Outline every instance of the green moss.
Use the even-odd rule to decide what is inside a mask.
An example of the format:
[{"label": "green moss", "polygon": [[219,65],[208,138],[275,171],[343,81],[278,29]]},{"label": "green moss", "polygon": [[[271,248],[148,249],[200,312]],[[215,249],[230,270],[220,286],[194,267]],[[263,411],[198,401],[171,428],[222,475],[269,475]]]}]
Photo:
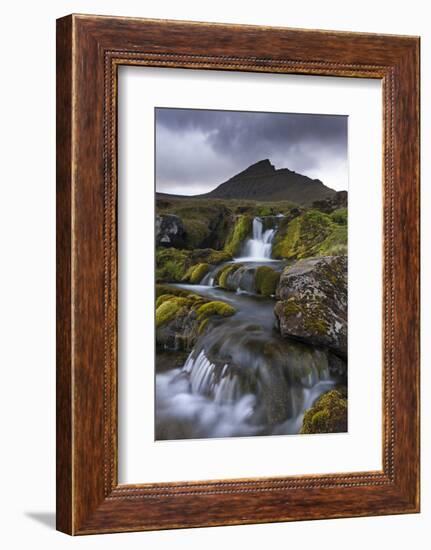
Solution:
[{"label": "green moss", "polygon": [[172,214],[177,216],[181,219],[184,229],[184,233],[185,248],[191,250],[207,246],[219,249],[223,247],[229,230],[230,219],[232,214],[231,210],[226,207],[222,201],[187,198],[184,197],[180,199],[158,199],[156,203],[157,212],[159,215],[168,214]]},{"label": "green moss", "polygon": [[[189,276],[192,271],[191,268],[198,267],[199,264],[209,264],[207,271],[210,265],[214,265],[231,260],[232,256],[227,252],[210,249],[183,250],[172,248],[160,248],[156,250],[156,278],[157,282],[180,282],[185,280],[189,280]],[[195,275],[197,278],[199,274],[197,271]],[[199,269],[203,271],[202,265]]]},{"label": "green moss", "polygon": [[[186,197],[178,198],[156,198],[156,205],[157,215],[174,215],[180,218],[184,231],[183,240],[185,249],[192,250],[207,247],[219,250],[234,250],[235,255],[239,249],[234,241],[238,239],[232,237],[238,220],[238,216],[245,216],[250,218],[250,224],[253,217],[273,215],[280,213],[289,216],[292,210],[298,207],[289,201],[258,201],[238,199],[210,199]],[[239,241],[244,240],[239,234]]]},{"label": "green moss", "polygon": [[281,274],[278,272],[267,266],[259,266],[256,271],[255,281],[256,291],[260,294],[264,296],[269,297],[275,295],[276,288]]},{"label": "green moss", "polygon": [[207,263],[211,265],[216,265],[220,263],[232,260],[232,256],[224,251],[215,250],[210,248],[204,249],[196,249],[191,251],[187,251],[188,256],[190,264],[190,266],[195,265],[201,263]]},{"label": "green moss", "polygon": [[184,276],[188,265],[188,259],[189,255],[186,251],[173,248],[161,248],[156,251],[156,280],[161,281],[180,282]]},{"label": "green moss", "polygon": [[251,232],[252,222],[252,216],[243,214],[238,217],[233,228],[230,233],[227,239],[224,249],[227,252],[234,257],[238,253],[244,241],[248,236]]},{"label": "green moss", "polygon": [[[235,308],[224,302],[220,301],[207,301],[200,295],[165,285],[157,285],[156,290],[157,299],[156,302],[156,329],[180,316],[186,316],[191,313],[197,312],[190,317],[187,322],[199,323],[195,325],[195,330],[199,334],[205,330],[209,318],[214,315],[225,317],[231,316],[236,312]],[[179,292],[183,295],[174,295],[175,292]],[[167,291],[172,292],[170,295]],[[178,334],[180,337],[180,330]]]},{"label": "green moss", "polygon": [[182,220],[186,235],[186,245],[190,248],[197,248],[203,244],[210,236],[210,230],[208,224],[208,222],[201,218],[199,219],[191,218],[182,216]]},{"label": "green moss", "polygon": [[309,314],[305,316],[304,321],[304,327],[309,333],[320,335],[324,335],[328,334],[329,329],[329,325],[326,320],[318,316],[314,310],[312,315]]},{"label": "green moss", "polygon": [[171,294],[163,294],[156,298],[156,309],[165,302],[171,299],[174,296]]},{"label": "green moss", "polygon": [[165,301],[157,307],[156,312],[156,326],[157,328],[170,321],[185,307],[191,305],[187,298],[175,297],[171,297],[171,299]]},{"label": "green moss", "polygon": [[197,313],[199,320],[203,320],[213,315],[218,315],[223,317],[227,317],[232,315],[236,312],[235,308],[224,302],[220,301],[212,301],[202,305],[198,308]]},{"label": "green moss", "polygon": [[321,244],[318,250],[318,254],[323,256],[340,255],[347,255],[347,225],[336,225],[332,227],[331,232]]},{"label": "green moss", "polygon": [[347,431],[347,400],[344,394],[337,390],[331,390],[320,397],[311,408],[306,411],[304,416],[303,423],[301,430],[301,434],[328,433],[338,433]]},{"label": "green moss", "polygon": [[209,253],[206,256],[202,255],[202,256],[208,264],[215,265],[232,260],[232,255],[225,251],[221,251],[217,250],[209,249]]},{"label": "green moss", "polygon": [[227,288],[227,282],[228,276],[232,273],[233,273],[241,267],[241,264],[227,264],[217,273],[215,279],[215,283],[219,286],[223,288]]},{"label": "green moss", "polygon": [[256,215],[261,217],[264,216],[268,216],[275,215],[276,213],[272,207],[266,205],[262,205],[264,206],[259,207],[256,212]]},{"label": "green moss", "polygon": [[272,256],[275,258],[293,258],[296,254],[296,246],[300,238],[301,222],[300,218],[294,218],[287,226],[286,230],[277,232],[274,241],[272,252]]},{"label": "green moss", "polygon": [[200,263],[191,267],[190,267],[183,278],[183,281],[187,281],[193,284],[198,284],[206,274],[210,268],[210,265],[207,263]]},{"label": "green moss", "polygon": [[168,294],[169,295],[183,297],[188,297],[192,296],[199,297],[199,296],[192,292],[192,291],[178,288],[168,285],[160,284],[156,284],[156,298],[159,298],[160,296]]},{"label": "green moss", "polygon": [[293,315],[298,315],[296,314],[301,313],[302,309],[300,305],[296,301],[295,297],[290,297],[284,304],[284,312],[287,318]]},{"label": "green moss", "polygon": [[[335,217],[336,222],[331,216],[317,210],[310,209],[301,215],[295,218],[276,234],[273,249],[273,257],[278,258],[294,258],[299,259],[316,256],[338,255],[347,253],[347,209],[345,214],[345,218],[343,212],[339,212]],[[339,221],[346,219],[346,224]]]},{"label": "green moss", "polygon": [[208,324],[209,320],[209,318],[206,318],[201,321],[201,322],[198,329],[198,333],[199,335],[203,333]]},{"label": "green moss", "polygon": [[309,300],[308,298],[301,300],[294,296],[290,296],[284,303],[284,313],[287,319],[292,316],[301,315],[303,327],[308,332],[314,335],[322,336],[328,334],[329,329],[329,325],[324,316],[322,306],[318,299]]}]

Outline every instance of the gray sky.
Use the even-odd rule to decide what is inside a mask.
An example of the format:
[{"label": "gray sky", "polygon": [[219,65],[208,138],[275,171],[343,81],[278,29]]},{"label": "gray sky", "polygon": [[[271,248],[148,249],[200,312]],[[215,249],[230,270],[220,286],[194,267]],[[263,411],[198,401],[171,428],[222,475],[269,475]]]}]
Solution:
[{"label": "gray sky", "polygon": [[347,116],[205,110],[156,108],[156,191],[176,194],[191,195],[207,192],[257,161],[268,158],[276,168],[288,168],[313,178],[318,178],[327,186],[337,190],[346,190],[348,183],[347,148]]}]

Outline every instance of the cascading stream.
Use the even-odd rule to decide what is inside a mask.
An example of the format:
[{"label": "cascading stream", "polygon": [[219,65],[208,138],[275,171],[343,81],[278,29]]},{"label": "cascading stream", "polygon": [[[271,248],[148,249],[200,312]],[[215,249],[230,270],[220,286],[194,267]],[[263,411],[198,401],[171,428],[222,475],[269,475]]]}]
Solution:
[{"label": "cascading stream", "polygon": [[219,288],[190,285],[175,285],[183,288],[192,289],[210,299],[221,299],[236,307],[237,313],[230,318],[217,320],[198,340],[182,366],[156,375],[157,412],[156,439],[177,439],[286,434],[296,434],[300,430],[304,413],[321,394],[330,389],[337,383],[337,378],[331,372],[329,357],[325,351],[294,341],[284,339],[273,329],[273,300],[229,292]]},{"label": "cascading stream", "polygon": [[244,245],[240,260],[257,261],[267,260],[271,258],[272,248],[272,244],[276,231],[274,228],[264,229],[263,220],[259,217],[254,217],[252,224],[252,234],[251,238],[247,239]]},{"label": "cascading stream", "polygon": [[[228,263],[244,264],[244,268],[236,273],[235,277],[239,283],[237,289],[239,291],[252,292],[254,273],[255,268],[261,265],[271,265],[272,268],[277,269],[277,265],[279,261],[271,259],[273,242],[277,231],[278,218],[283,216],[279,215],[266,218],[254,217],[252,224],[252,233],[250,237],[246,239],[242,246],[239,257]],[[214,286],[216,283],[216,275],[227,263],[222,263],[212,268],[202,279],[200,284],[206,286]],[[264,226],[270,222],[275,227],[264,229]]]},{"label": "cascading stream", "polygon": [[[193,349],[181,367],[156,375],[156,439],[177,439],[286,434],[297,434],[300,430],[305,412],[321,394],[331,389],[338,381],[337,374],[331,374],[330,357],[325,351],[295,341],[282,338],[274,328],[274,300],[256,295],[255,283],[256,271],[263,265],[270,266],[272,270],[281,271],[287,262],[271,260],[272,246],[278,223],[276,219],[254,217],[252,224],[252,235],[244,242],[240,257],[216,266],[207,273],[198,285],[177,284],[173,286],[193,291],[210,300],[221,300],[233,306],[237,312],[231,317],[212,321],[210,327],[198,339]],[[217,286],[219,272],[232,266],[231,272],[224,277],[223,288]]]}]

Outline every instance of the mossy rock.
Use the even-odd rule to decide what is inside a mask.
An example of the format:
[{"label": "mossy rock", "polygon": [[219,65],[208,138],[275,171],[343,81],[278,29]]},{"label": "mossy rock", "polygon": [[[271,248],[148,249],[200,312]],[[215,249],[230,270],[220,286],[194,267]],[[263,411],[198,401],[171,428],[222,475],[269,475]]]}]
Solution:
[{"label": "mossy rock", "polygon": [[188,282],[192,284],[199,284],[200,282],[210,269],[210,265],[207,263],[200,263],[191,267],[190,267],[183,278],[183,281]]},{"label": "mossy rock", "polygon": [[192,264],[202,263],[206,263],[211,265],[215,265],[232,260],[232,255],[225,251],[221,250],[216,250],[209,248],[205,249],[197,249],[190,252],[190,260]]},{"label": "mossy rock", "polygon": [[164,301],[157,307],[156,312],[156,329],[172,320],[183,308],[188,308],[192,305],[192,301],[186,298],[173,296],[169,299]]},{"label": "mossy rock", "polygon": [[191,297],[203,299],[202,297],[189,290],[174,287],[170,285],[164,284],[156,284],[156,299],[163,295],[167,295],[183,297]]},{"label": "mossy rock", "polygon": [[256,216],[268,216],[281,214],[288,216],[297,206],[288,201],[273,201],[267,202],[238,199],[211,199],[187,197],[176,198],[172,196],[168,199],[158,197],[156,201],[156,211],[158,216],[169,220],[175,219],[181,229],[181,239],[172,240],[169,246],[173,246],[190,250],[208,247],[219,250],[223,249],[228,241],[236,222],[238,215],[247,215],[251,219]]},{"label": "mossy rock", "polygon": [[185,236],[186,246],[190,248],[197,248],[201,246],[210,236],[210,231],[207,223],[202,219],[192,219],[184,217],[183,220],[183,224],[185,232]]},{"label": "mossy rock", "polygon": [[278,301],[275,306],[274,312],[276,316],[280,333],[284,338],[292,337],[314,345],[323,346],[331,349],[343,358],[347,356],[347,256],[328,256],[301,260],[283,270],[278,283],[276,294]]},{"label": "mossy rock", "polygon": [[277,286],[280,278],[281,273],[276,271],[271,268],[267,266],[259,266],[256,271],[255,279],[255,283],[256,291],[263,296],[268,297],[275,295]]},{"label": "mossy rock", "polygon": [[198,320],[202,321],[203,320],[213,315],[217,315],[219,316],[226,317],[234,315],[236,311],[235,308],[224,302],[220,301],[212,301],[202,305],[198,308],[197,312]]},{"label": "mossy rock", "polygon": [[[172,248],[158,248],[156,251],[156,278],[157,282],[181,282],[185,280],[189,280],[190,273],[194,271],[192,268],[199,267],[202,273],[204,268],[201,264],[208,264],[208,270],[210,265],[214,265],[231,260],[232,256],[227,252],[210,249],[182,250],[171,247]],[[195,277],[198,277],[200,271],[196,271]]]},{"label": "mossy rock", "polygon": [[166,200],[162,199],[158,199],[156,203],[157,214],[160,216],[174,216],[180,220],[183,231],[184,248],[191,250],[198,248],[210,247],[218,249],[223,248],[228,233],[230,228],[232,213],[223,203],[219,201],[188,198]]},{"label": "mossy rock", "polygon": [[198,334],[200,335],[204,332],[207,327],[210,320],[209,318],[205,318],[200,322],[198,330]]},{"label": "mossy rock", "polygon": [[312,407],[305,412],[302,427],[300,433],[303,434],[329,433],[342,433],[347,431],[347,399],[341,390],[332,390],[319,397]]},{"label": "mossy rock", "polygon": [[156,309],[160,306],[165,302],[171,299],[175,295],[169,294],[163,294],[156,298]]},{"label": "mossy rock", "polygon": [[317,210],[311,209],[292,220],[278,231],[275,237],[272,254],[274,258],[299,259],[320,256],[342,255],[347,253],[347,208],[344,213],[340,211],[334,216],[326,214]]},{"label": "mossy rock", "polygon": [[[198,294],[166,285],[156,285],[156,343],[158,349],[176,351],[190,351],[195,344],[200,334],[206,330],[212,317],[226,317],[234,314],[236,309],[221,301],[209,301]],[[178,291],[183,295],[175,295]]]},{"label": "mossy rock", "polygon": [[226,243],[224,247],[225,252],[229,253],[230,255],[234,256],[238,254],[245,239],[250,235],[252,228],[252,223],[253,217],[244,213],[243,215],[238,216],[232,229],[227,239]]},{"label": "mossy rock", "polygon": [[337,225],[339,224],[332,226],[331,232],[329,234],[321,244],[318,250],[318,256],[335,256],[348,255],[347,226],[346,224]]},{"label": "mossy rock", "polygon": [[173,298],[182,298],[187,301],[183,303],[187,303],[190,305],[199,305],[207,301],[200,295],[193,293],[189,291],[183,291],[179,294],[175,293],[182,289],[168,288],[168,291],[172,291],[170,293],[162,294],[156,297],[156,309],[164,303]]},{"label": "mossy rock", "polygon": [[156,250],[156,280],[161,281],[180,282],[184,276],[188,268],[189,257],[189,253],[188,251],[176,249],[177,248],[161,248]]},{"label": "mossy rock", "polygon": [[215,277],[215,284],[223,288],[228,289],[227,283],[229,275],[235,273],[241,266],[241,264],[227,264],[220,269],[217,273]]}]

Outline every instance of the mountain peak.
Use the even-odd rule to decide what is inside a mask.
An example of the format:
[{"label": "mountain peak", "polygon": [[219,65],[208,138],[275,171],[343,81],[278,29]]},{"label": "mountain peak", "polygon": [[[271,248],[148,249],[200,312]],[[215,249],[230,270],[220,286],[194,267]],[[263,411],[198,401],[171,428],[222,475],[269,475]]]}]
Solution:
[{"label": "mountain peak", "polygon": [[271,163],[269,159],[263,159],[251,165],[243,171],[233,177],[255,176],[253,177],[260,176],[266,176],[271,174],[275,172],[275,167]]},{"label": "mountain peak", "polygon": [[221,184],[210,192],[199,196],[209,198],[233,199],[263,201],[275,201],[284,200],[303,205],[310,205],[315,201],[334,197],[337,193],[332,189],[327,187],[319,180],[315,180],[286,168],[276,170],[269,159],[263,159],[250,166]]}]

